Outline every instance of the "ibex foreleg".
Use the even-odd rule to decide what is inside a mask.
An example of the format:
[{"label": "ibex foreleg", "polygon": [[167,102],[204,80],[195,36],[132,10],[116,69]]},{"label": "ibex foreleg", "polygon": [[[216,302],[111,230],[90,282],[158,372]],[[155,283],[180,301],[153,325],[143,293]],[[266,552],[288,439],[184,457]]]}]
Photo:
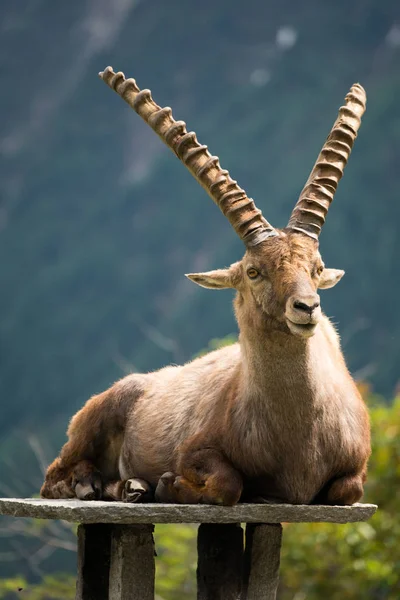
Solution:
[{"label": "ibex foreleg", "polygon": [[206,444],[202,447],[200,440],[194,439],[187,442],[182,449],[178,469],[181,474],[166,473],[161,477],[156,490],[156,499],[161,502],[183,503],[190,504],[200,503],[232,506],[238,502],[241,496],[243,488],[243,482],[241,474],[235,469],[219,449]]}]

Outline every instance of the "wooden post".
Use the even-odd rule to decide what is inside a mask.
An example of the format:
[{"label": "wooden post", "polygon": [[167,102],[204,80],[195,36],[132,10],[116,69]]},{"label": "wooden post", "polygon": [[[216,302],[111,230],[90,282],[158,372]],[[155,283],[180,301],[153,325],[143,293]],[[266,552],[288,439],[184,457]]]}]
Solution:
[{"label": "wooden post", "polygon": [[76,600],[108,600],[109,596],[109,576],[111,535],[112,525],[106,524],[91,524],[78,526],[78,572],[76,588]]},{"label": "wooden post", "polygon": [[155,556],[153,533],[154,525],[114,525],[112,530],[111,543],[111,559],[109,579],[109,600],[154,600]]},{"label": "wooden post", "polygon": [[275,600],[279,581],[279,576],[280,554],[282,534],[282,526],[279,524],[248,524],[246,528],[246,545],[244,563],[244,583],[242,596],[242,600]]},{"label": "wooden post", "polygon": [[243,564],[243,531],[239,524],[200,524],[198,532],[198,557],[197,580],[197,600],[238,600],[241,591]]}]

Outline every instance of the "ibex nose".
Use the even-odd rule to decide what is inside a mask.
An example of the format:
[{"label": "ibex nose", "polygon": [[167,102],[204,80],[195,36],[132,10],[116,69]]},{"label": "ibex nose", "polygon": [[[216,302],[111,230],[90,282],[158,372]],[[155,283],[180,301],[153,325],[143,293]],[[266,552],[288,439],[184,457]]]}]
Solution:
[{"label": "ibex nose", "polygon": [[295,323],[300,324],[314,324],[318,322],[320,315],[320,297],[316,294],[311,293],[309,294],[304,294],[292,296],[288,301],[286,309],[286,316]]},{"label": "ibex nose", "polygon": [[316,296],[311,299],[306,299],[308,300],[302,299],[301,300],[295,299],[293,302],[293,309],[298,310],[306,312],[311,315],[314,310],[320,306],[320,300],[318,296]]}]

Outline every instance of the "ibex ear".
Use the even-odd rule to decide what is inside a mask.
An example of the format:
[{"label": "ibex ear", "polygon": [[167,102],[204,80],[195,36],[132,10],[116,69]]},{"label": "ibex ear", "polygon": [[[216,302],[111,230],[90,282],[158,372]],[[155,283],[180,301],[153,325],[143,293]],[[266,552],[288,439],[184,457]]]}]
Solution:
[{"label": "ibex ear", "polygon": [[318,287],[321,289],[328,289],[334,287],[338,283],[345,273],[345,271],[343,270],[325,268],[322,273]]},{"label": "ibex ear", "polygon": [[186,274],[186,277],[197,284],[203,287],[211,289],[220,289],[233,288],[234,286],[232,280],[232,273],[230,269],[220,269],[202,273]]}]

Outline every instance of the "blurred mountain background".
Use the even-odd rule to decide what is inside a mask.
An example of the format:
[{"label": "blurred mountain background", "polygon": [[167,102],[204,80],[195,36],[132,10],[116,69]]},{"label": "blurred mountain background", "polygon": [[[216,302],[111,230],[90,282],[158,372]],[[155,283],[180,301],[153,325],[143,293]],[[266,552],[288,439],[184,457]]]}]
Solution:
[{"label": "blurred mountain background", "polygon": [[107,64],[136,78],[140,88],[150,88],[157,104],[172,106],[175,118],[184,120],[255,200],[274,226],[284,227],[350,85],[358,80],[367,90],[368,106],[360,133],[321,237],[322,255],[327,266],[346,269],[346,276],[336,288],[323,294],[323,309],[337,323],[350,370],[376,392],[392,399],[400,380],[399,365],[400,314],[398,306],[400,243],[399,228],[400,94],[400,4],[392,0],[317,1],[203,0],[200,4],[183,0],[76,0],[65,3],[37,0],[23,2],[3,0],[0,7],[0,263],[0,425],[1,495],[37,493],[41,477],[39,466],[52,459],[63,442],[68,419],[86,400],[132,370],[150,370],[189,359],[213,339],[236,334],[229,291],[215,293],[198,288],[184,278],[184,273],[225,266],[241,258],[244,249],[226,220],[187,171],[132,110],[96,76]]}]

